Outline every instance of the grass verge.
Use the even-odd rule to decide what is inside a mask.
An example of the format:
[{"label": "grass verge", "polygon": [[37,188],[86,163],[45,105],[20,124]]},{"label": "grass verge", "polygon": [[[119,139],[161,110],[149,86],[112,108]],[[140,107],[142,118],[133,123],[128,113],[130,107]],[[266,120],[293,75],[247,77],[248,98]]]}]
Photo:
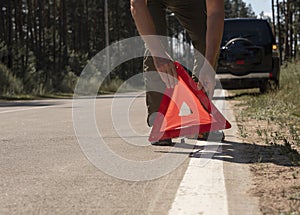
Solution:
[{"label": "grass verge", "polygon": [[253,178],[255,186],[250,192],[259,198],[261,210],[262,214],[300,214],[300,153],[300,97],[299,93],[300,75],[300,62],[296,63],[290,63],[282,67],[280,83],[280,90],[260,95],[257,90],[237,91],[231,91],[231,99],[235,100],[235,110],[237,114],[237,119],[240,131],[240,135],[244,141],[248,143],[251,149],[250,156],[250,168],[253,174]]},{"label": "grass verge", "polygon": [[[244,93],[239,92],[235,95],[243,95],[235,97],[242,101],[239,105],[242,110],[238,116],[240,121],[245,121],[251,119],[256,121],[258,125],[255,131],[258,137],[262,138],[268,144],[280,144],[286,146],[288,152],[292,152],[289,149],[291,145],[300,149],[300,98],[299,89],[300,81],[300,62],[296,63],[290,63],[283,67],[281,73],[280,90],[271,92],[264,94],[259,94],[254,91],[242,92]],[[245,132],[241,130],[242,135],[246,136]],[[300,164],[300,157],[299,159],[299,166]]]}]

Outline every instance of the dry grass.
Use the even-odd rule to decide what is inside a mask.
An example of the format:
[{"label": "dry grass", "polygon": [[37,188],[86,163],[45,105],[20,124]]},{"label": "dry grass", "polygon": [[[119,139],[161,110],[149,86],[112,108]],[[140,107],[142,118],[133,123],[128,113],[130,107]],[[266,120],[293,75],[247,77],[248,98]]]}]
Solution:
[{"label": "dry grass", "polygon": [[251,190],[251,193],[260,198],[260,205],[262,214],[300,214],[300,136],[300,97],[299,93],[300,75],[300,63],[291,63],[284,66],[281,71],[280,90],[264,94],[260,94],[257,90],[243,91],[233,91],[231,98],[235,99],[237,104],[235,107],[240,130],[240,135],[246,143],[248,143],[252,151],[249,152],[251,159],[250,167],[252,171],[254,180],[255,188]]}]

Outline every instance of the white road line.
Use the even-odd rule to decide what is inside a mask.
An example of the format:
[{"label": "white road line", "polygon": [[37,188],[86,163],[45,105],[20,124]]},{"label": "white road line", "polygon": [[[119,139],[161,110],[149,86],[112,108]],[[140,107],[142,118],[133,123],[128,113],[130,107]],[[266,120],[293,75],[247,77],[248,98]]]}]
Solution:
[{"label": "white road line", "polygon": [[[223,162],[221,154],[222,152],[222,143],[216,142],[197,141],[197,148],[204,147],[204,149],[198,152],[194,150],[194,155],[190,160],[190,162],[182,181],[177,191],[175,199],[169,212],[170,215],[184,214],[187,215],[203,214],[210,215],[225,215],[229,214],[228,206],[228,202],[223,169]],[[220,99],[214,102],[214,103],[219,110],[224,113],[226,110],[224,99]],[[225,97],[225,90],[216,90],[214,95],[220,98]]]},{"label": "white road line", "polygon": [[50,106],[44,106],[34,107],[19,109],[12,110],[0,111],[0,114],[9,113],[17,112],[26,111],[37,109],[41,109],[50,108],[61,106],[62,105],[52,105]]},{"label": "white road line", "polygon": [[216,154],[218,154],[220,143],[208,142],[207,143],[198,140],[198,146],[205,146],[204,150],[200,152],[200,158],[191,158],[188,168],[178,190],[174,201],[172,207],[169,212],[170,215],[184,214],[187,215],[204,214],[215,215],[228,215],[228,208],[226,190],[223,169],[223,161],[218,159],[209,158]]}]

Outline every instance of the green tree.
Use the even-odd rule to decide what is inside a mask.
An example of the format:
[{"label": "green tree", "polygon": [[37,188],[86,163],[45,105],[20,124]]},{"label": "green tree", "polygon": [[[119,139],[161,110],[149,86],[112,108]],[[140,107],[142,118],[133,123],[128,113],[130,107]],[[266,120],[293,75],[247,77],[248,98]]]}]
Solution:
[{"label": "green tree", "polygon": [[[63,91],[70,88],[63,87],[67,83],[74,83],[74,76],[79,76],[87,61],[100,51],[105,48],[104,7],[104,0],[12,0],[1,0],[0,5],[0,42],[1,46],[0,57],[1,62],[10,70],[11,74],[23,82],[25,93],[42,93],[48,91]],[[286,0],[274,5],[278,10],[278,17],[281,24],[276,24],[276,33],[278,40],[282,42],[281,48],[285,54],[285,58],[293,58],[297,55],[299,48],[299,5],[296,1]],[[109,0],[109,42],[112,43],[127,38],[138,35],[137,31],[130,12],[130,2],[126,0]],[[242,0],[224,0],[226,18],[241,17],[256,17],[250,4],[246,5]],[[113,71],[112,78],[125,79],[142,71],[142,62],[140,58],[124,63]],[[170,37],[179,38],[182,43],[191,43],[188,35],[181,27],[176,20],[168,16]],[[111,60],[115,61],[120,54],[126,54],[129,47],[118,47],[112,53]],[[279,27],[285,31],[286,35],[278,31]],[[175,44],[178,49],[179,44]]]},{"label": "green tree", "polygon": [[256,16],[252,9],[252,8],[251,4],[246,5],[246,3],[241,0],[224,0],[225,13],[225,17],[228,18],[247,17],[252,17],[256,18]]}]

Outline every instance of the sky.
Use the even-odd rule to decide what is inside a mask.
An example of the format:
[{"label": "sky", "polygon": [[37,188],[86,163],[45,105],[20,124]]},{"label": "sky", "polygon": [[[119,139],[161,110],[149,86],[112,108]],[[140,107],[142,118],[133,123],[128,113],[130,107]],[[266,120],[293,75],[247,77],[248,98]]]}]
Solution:
[{"label": "sky", "polygon": [[272,17],[271,0],[243,0],[247,5],[250,4],[251,4],[253,10],[258,17],[259,15],[262,11],[264,11],[264,15]]}]

